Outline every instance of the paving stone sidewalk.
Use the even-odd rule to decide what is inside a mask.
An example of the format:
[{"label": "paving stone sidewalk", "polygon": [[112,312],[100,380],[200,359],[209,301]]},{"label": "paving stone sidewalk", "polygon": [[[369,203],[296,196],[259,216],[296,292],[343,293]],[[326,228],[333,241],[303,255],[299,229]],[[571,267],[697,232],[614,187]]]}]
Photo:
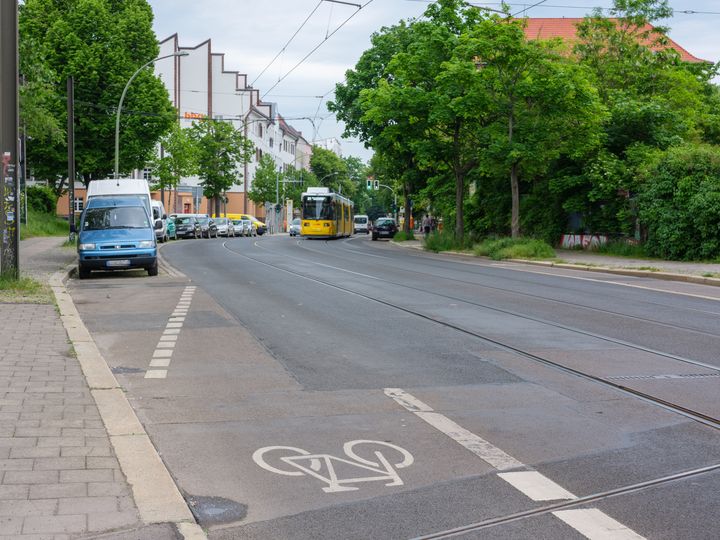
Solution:
[{"label": "paving stone sidewalk", "polygon": [[[51,304],[0,304],[0,445],[0,539],[48,539],[93,538],[113,530],[102,538],[176,538],[169,525],[142,526],[131,492],[112,450],[109,438],[55,306]],[[60,270],[76,259],[73,250],[61,247],[64,238],[47,238],[21,242],[21,275],[29,275],[46,281],[53,272]]]}]

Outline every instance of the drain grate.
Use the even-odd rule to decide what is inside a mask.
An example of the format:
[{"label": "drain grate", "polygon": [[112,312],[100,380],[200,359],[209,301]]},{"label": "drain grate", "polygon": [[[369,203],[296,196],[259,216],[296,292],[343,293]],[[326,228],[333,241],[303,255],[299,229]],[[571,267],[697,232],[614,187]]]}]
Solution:
[{"label": "drain grate", "polygon": [[117,374],[141,373],[143,373],[146,371],[145,369],[128,367],[121,366],[117,366],[111,368],[112,373]]},{"label": "drain grate", "polygon": [[700,373],[698,374],[671,374],[649,375],[631,375],[615,376],[605,377],[609,380],[641,380],[664,379],[686,379],[709,378],[720,377],[720,373]]}]

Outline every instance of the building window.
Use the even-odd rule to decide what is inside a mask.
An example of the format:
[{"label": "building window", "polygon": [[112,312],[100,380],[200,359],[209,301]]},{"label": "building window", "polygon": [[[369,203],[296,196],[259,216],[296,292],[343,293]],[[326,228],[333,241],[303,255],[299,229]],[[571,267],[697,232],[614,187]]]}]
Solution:
[{"label": "building window", "polygon": [[262,150],[258,148],[257,150],[256,148],[256,162],[260,162],[260,161],[262,157]]},{"label": "building window", "polygon": [[263,128],[262,124],[258,124],[258,129],[257,134],[258,132],[258,137],[262,139],[263,135]]},{"label": "building window", "polygon": [[74,199],[74,212],[82,212],[84,208],[84,201],[83,197],[77,197],[75,198]]},{"label": "building window", "polygon": [[270,138],[269,139],[269,144],[270,148],[273,148],[274,143],[274,139],[272,137]]},{"label": "building window", "polygon": [[290,145],[290,153],[294,155],[295,153],[295,145],[294,143]]},{"label": "building window", "polygon": [[289,141],[285,140],[283,142],[283,149],[286,153],[288,150],[288,142]]},{"label": "building window", "polygon": [[149,182],[153,181],[152,180],[152,170],[148,168],[144,168],[146,169],[143,169],[143,179]]}]

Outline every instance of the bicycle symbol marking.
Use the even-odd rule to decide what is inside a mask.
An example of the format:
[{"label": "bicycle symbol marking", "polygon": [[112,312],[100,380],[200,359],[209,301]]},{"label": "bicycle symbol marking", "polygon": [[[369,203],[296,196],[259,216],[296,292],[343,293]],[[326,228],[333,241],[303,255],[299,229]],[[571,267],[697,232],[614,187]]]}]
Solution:
[{"label": "bicycle symbol marking", "polygon": [[[386,487],[405,485],[396,470],[408,467],[413,464],[414,459],[411,453],[396,445],[382,441],[364,440],[347,441],[343,446],[343,450],[348,459],[327,454],[313,454],[304,449],[287,446],[269,446],[256,450],[252,456],[255,463],[267,471],[287,476],[311,476],[328,485],[321,489],[327,493],[359,490],[351,484],[384,480]],[[365,447],[365,451],[374,450],[371,458],[360,457],[356,447]],[[390,461],[382,451],[378,450],[378,446],[387,451],[392,450],[391,456],[400,458]],[[344,474],[344,478],[339,477],[339,468]]]}]

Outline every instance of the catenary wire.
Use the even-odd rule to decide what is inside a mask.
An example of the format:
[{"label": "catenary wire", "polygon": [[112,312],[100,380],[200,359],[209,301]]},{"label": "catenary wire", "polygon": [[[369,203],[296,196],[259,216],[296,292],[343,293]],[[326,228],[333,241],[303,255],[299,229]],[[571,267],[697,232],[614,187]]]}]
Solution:
[{"label": "catenary wire", "polygon": [[286,73],[270,88],[263,94],[263,98],[279,84],[292,73],[314,53],[318,49],[325,43],[338,31],[365,7],[375,0],[369,0],[347,18],[325,38],[308,53]]}]

